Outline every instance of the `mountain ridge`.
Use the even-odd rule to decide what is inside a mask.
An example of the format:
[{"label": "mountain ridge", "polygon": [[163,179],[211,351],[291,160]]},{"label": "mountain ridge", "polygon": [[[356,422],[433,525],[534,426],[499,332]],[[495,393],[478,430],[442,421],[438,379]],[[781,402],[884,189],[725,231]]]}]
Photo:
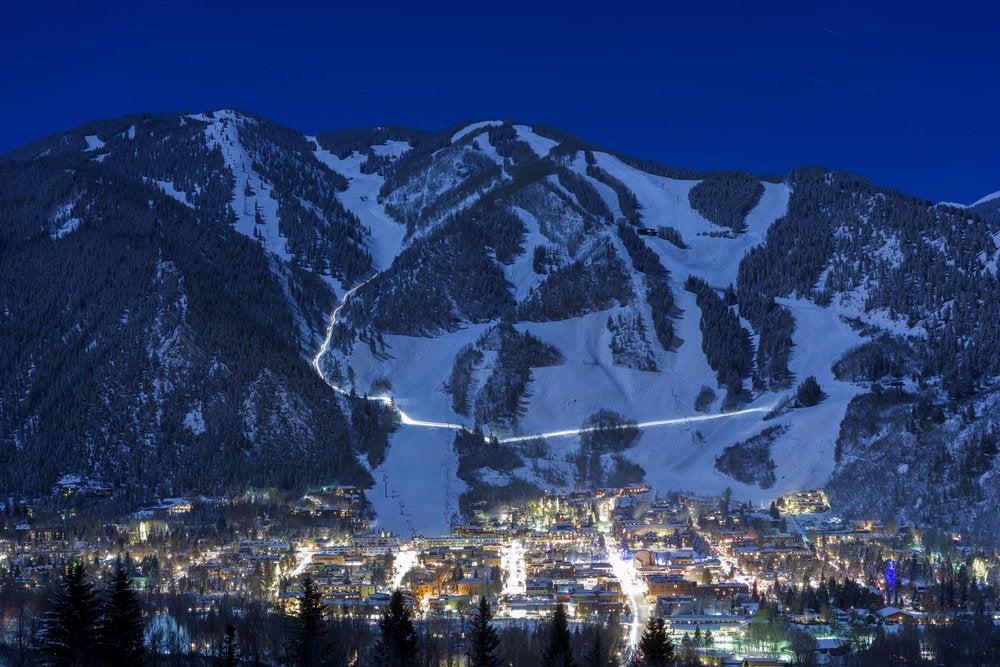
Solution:
[{"label": "mountain ridge", "polygon": [[[978,303],[995,281],[996,223],[879,188],[854,175],[817,168],[797,169],[780,183],[732,172],[698,173],[655,166],[608,152],[549,128],[498,121],[468,124],[436,134],[392,126],[306,136],[252,115],[226,111],[96,121],[0,156],[6,270],[23,265],[28,253],[49,262],[50,246],[131,221],[139,213],[97,215],[89,193],[114,176],[137,205],[146,200],[153,250],[163,245],[164,213],[187,221],[176,230],[213,229],[223,234],[218,258],[235,242],[256,258],[238,279],[199,273],[198,283],[233,285],[220,301],[195,299],[219,310],[185,329],[161,331],[166,309],[137,347],[175,353],[157,366],[195,374],[159,379],[144,392],[134,370],[115,381],[150,412],[115,449],[128,453],[144,440],[150,449],[213,462],[212,452],[234,452],[251,477],[284,486],[321,481],[313,456],[338,461],[326,474],[352,482],[384,474],[406,501],[406,512],[373,500],[385,526],[434,530],[473,498],[498,499],[530,489],[631,479],[707,493],[731,486],[738,495],[763,501],[784,490],[832,482],[841,506],[851,507],[848,468],[878,442],[840,423],[856,421],[857,399],[886,383],[914,413],[924,401],[952,415],[990,399],[997,365],[993,336],[972,327],[992,306]],[[736,410],[702,428],[649,430],[624,450],[603,450],[572,436],[511,449],[501,470],[471,465],[477,449],[456,443],[451,432],[393,428],[389,414],[354,418],[362,402],[319,395],[306,378],[337,298],[362,279],[371,280],[348,299],[322,362],[325,375],[360,394],[391,390],[398,404],[417,417],[524,435],[578,426],[605,408],[637,421],[683,418],[703,411]],[[206,386],[219,343],[205,332],[225,329],[221,312],[265,289],[265,329],[282,341],[284,373],[257,366],[229,401],[228,416],[202,414],[211,395],[169,398],[156,387]],[[13,397],[26,390],[46,394],[52,386],[25,379],[43,351],[28,344],[25,358],[4,360],[0,432],[10,470],[22,470],[24,450],[54,451],[51,438],[86,441],[59,457],[98,475],[115,466],[99,426],[64,425],[59,436],[33,433],[29,424],[52,419]],[[745,484],[716,467],[723,450],[776,425],[785,428],[768,447],[777,471],[773,487]],[[974,489],[960,482],[971,432],[947,450],[955,495],[983,507],[992,493],[991,455]],[[828,397],[816,407],[794,407],[794,384],[813,374]],[[163,464],[171,491],[205,484],[175,461]],[[927,521],[925,516],[897,496],[885,513]],[[320,437],[318,414],[341,414],[336,436]],[[17,341],[44,327],[25,309]],[[116,296],[113,312],[93,328],[97,338],[122,316]],[[91,391],[90,405],[100,406],[111,375]],[[552,348],[560,356],[533,357],[530,340]],[[4,298],[5,313],[14,295],[40,289],[28,280]],[[924,432],[947,426],[948,418],[919,422]],[[207,442],[228,429],[229,451]],[[214,475],[213,485],[239,484],[239,476]],[[690,275],[706,283],[697,296],[686,288]],[[112,423],[113,410],[106,406],[87,410]],[[972,509],[964,520],[983,529],[982,513]],[[743,407],[776,414],[766,424]],[[89,313],[88,301],[75,301],[69,312]],[[171,266],[159,261],[155,275],[171,277]],[[42,315],[66,309],[57,297]],[[989,418],[979,408],[976,420],[987,431]],[[148,476],[141,486],[147,494],[158,487]],[[907,280],[907,275],[925,275],[927,286]],[[131,472],[120,473],[119,487],[129,486]],[[134,293],[166,293],[166,284]],[[190,286],[189,268],[175,282]],[[113,212],[116,189],[104,205]],[[52,183],[41,196],[37,181]],[[31,488],[46,488],[42,474]]]}]

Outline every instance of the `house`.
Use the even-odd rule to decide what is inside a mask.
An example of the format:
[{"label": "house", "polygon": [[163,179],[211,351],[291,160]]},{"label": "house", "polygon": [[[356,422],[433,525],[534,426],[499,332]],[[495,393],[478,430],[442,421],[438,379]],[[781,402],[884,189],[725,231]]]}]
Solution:
[{"label": "house", "polygon": [[655,597],[666,596],[693,595],[696,590],[696,582],[687,580],[680,576],[674,575],[664,575],[654,574],[646,577],[646,581],[649,595]]},{"label": "house", "polygon": [[901,610],[892,606],[888,606],[878,610],[877,615],[884,621],[890,623],[900,623],[906,620],[915,620],[921,615],[913,611]]}]

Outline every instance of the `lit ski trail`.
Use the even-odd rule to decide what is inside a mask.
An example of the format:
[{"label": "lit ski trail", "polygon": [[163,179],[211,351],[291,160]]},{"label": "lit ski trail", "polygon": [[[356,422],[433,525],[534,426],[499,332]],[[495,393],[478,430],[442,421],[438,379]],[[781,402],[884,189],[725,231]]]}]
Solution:
[{"label": "lit ski trail", "polygon": [[[316,372],[330,388],[343,395],[350,395],[349,391],[336,385],[327,378],[321,367],[320,359],[329,351],[332,334],[338,320],[339,314],[346,305],[349,298],[357,291],[376,278],[379,274],[377,273],[345,292],[340,303],[332,314],[323,343],[313,359],[312,364]],[[394,404],[392,397],[388,395],[369,396],[369,399],[393,406],[399,415],[402,424],[429,428],[441,428],[473,432],[466,425],[452,423],[428,421],[415,419],[406,414],[399,406]]]},{"label": "lit ski trail", "polygon": [[[319,376],[330,388],[342,395],[349,395],[350,391],[331,382],[322,370],[321,359],[329,350],[332,334],[338,320],[339,315],[352,295],[380,275],[377,273],[344,293],[340,303],[332,313],[323,343],[312,361],[312,365]],[[752,414],[764,414],[771,410],[773,406],[744,409],[726,413],[692,416],[649,421],[637,423],[634,427],[642,429],[688,424],[737,417]],[[472,433],[472,429],[463,424],[422,420],[411,417],[396,404],[390,394],[368,396],[368,399],[392,406],[399,416],[400,422],[404,425],[428,428],[447,429]],[[595,431],[596,427],[566,429],[527,435],[497,437],[499,443],[514,443],[527,441],[539,438],[545,439],[576,436],[585,433]],[[634,426],[630,424],[622,428],[628,428]]]},{"label": "lit ski trail", "polygon": [[525,564],[525,550],[520,540],[515,539],[509,542],[501,551],[501,557],[502,567],[506,575],[502,595],[524,595],[526,591]]},{"label": "lit ski trail", "polygon": [[402,547],[396,554],[393,563],[393,572],[389,588],[390,592],[400,588],[406,575],[413,567],[420,553],[418,549],[411,546]]}]

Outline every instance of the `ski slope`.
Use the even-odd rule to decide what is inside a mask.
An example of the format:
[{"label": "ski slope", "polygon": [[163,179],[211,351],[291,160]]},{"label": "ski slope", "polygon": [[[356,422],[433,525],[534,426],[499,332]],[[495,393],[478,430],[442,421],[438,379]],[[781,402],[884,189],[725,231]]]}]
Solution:
[{"label": "ski slope", "polygon": [[[833,468],[833,446],[848,402],[862,389],[835,380],[830,367],[848,350],[863,342],[834,309],[822,308],[806,300],[782,300],[796,321],[790,367],[798,380],[814,374],[829,398],[813,408],[788,411],[769,422],[762,419],[794,391],[760,394],[737,412],[720,413],[717,383],[701,349],[700,312],[693,295],[682,288],[688,275],[696,275],[719,289],[735,283],[740,260],[750,248],[764,241],[769,226],[786,212],[791,190],[784,184],[764,183],[764,195],[746,218],[746,232],[734,238],[709,234],[721,230],[690,207],[687,194],[697,181],[665,178],[636,170],[610,155],[596,152],[597,164],[622,182],[637,196],[644,227],[672,226],[680,232],[689,248],[683,249],[656,237],[642,237],[668,270],[678,312],[673,324],[681,345],[667,352],[654,345],[657,371],[650,372],[614,365],[606,321],[623,310],[618,307],[556,322],[518,322],[514,326],[558,348],[565,359],[560,365],[534,369],[517,432],[493,434],[502,442],[516,443],[541,437],[548,441],[551,465],[573,475],[565,459],[578,449],[582,422],[600,409],[611,409],[636,421],[643,435],[624,455],[645,469],[647,483],[657,489],[719,494],[729,486],[737,497],[764,503],[781,493],[823,485]],[[352,367],[358,392],[366,392],[376,380],[389,379],[393,394],[373,397],[398,408],[402,427],[392,437],[387,460],[374,471],[379,492],[372,494],[382,526],[404,533],[429,534],[445,531],[464,484],[456,478],[452,431],[472,428],[470,418],[454,413],[446,387],[456,353],[479,338],[493,323],[482,323],[434,336],[385,335],[386,353],[375,357],[367,345],[359,342],[338,360]],[[371,251],[380,269],[389,266],[407,242],[403,228],[387,215],[376,199],[383,177],[359,173],[364,156],[356,154],[342,160],[317,148],[316,157],[351,180],[341,200],[371,231]],[[754,436],[773,424],[788,428],[771,446],[778,480],[770,490],[742,483],[714,469],[715,459],[725,447]],[[548,242],[530,211],[514,208],[526,226],[525,253],[503,268],[512,292],[520,301],[541,282],[531,267],[530,248]],[[541,156],[557,143],[534,134],[525,126],[516,126],[517,135]],[[705,414],[693,412],[695,398],[704,386],[717,390],[718,398]],[[485,151],[486,122],[459,130],[453,140],[472,138]],[[590,180],[612,211],[618,211],[617,197],[606,185]],[[321,361],[329,348],[329,333],[312,364],[322,377]],[[528,465],[512,474],[542,484]],[[586,164],[581,155],[568,167],[586,177]],[[510,476],[486,470],[485,477],[500,485]],[[331,327],[355,288],[345,293],[330,322]],[[648,330],[652,329],[647,305],[640,308]],[[387,144],[381,150],[400,150]],[[643,289],[635,277],[635,290]]]}]

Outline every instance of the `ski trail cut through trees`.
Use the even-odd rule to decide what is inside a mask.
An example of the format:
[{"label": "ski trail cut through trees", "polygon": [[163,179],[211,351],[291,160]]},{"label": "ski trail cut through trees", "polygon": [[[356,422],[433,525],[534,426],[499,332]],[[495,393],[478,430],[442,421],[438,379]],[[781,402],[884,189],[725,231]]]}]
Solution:
[{"label": "ski trail cut through trees", "polygon": [[[345,292],[339,304],[332,312],[323,342],[312,361],[313,368],[322,380],[334,391],[345,396],[350,394],[349,390],[335,384],[326,376],[321,367],[321,359],[329,350],[333,331],[338,321],[338,317],[352,295],[377,277],[380,273],[376,273]],[[725,413],[674,418],[641,422],[633,425],[641,429],[688,424],[698,422],[709,421],[757,413],[764,414],[770,411],[771,407],[756,407]],[[463,424],[421,420],[411,417],[396,404],[390,394],[372,395],[369,399],[392,407],[399,415],[401,424],[427,428],[446,429],[474,433],[473,429]],[[572,428],[533,434],[502,437],[496,438],[497,442],[504,443],[522,442],[540,438],[544,439],[576,436],[585,433],[595,431],[596,427]],[[625,428],[634,426],[629,424],[618,428]]]}]

